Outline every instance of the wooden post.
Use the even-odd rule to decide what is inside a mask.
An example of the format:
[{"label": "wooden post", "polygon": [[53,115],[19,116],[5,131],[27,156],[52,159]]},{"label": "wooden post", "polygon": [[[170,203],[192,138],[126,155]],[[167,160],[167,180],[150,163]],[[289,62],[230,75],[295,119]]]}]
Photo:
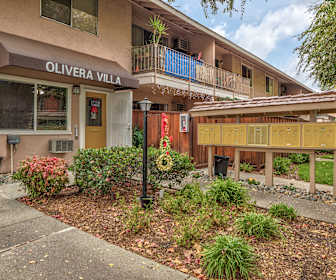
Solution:
[{"label": "wooden post", "polygon": [[315,162],[316,158],[315,151],[314,151],[310,153],[310,185],[309,192],[313,194],[316,192],[315,177]]},{"label": "wooden post", "polygon": [[311,111],[310,113],[310,117],[308,118],[310,118],[310,122],[316,122],[316,111]]},{"label": "wooden post", "polygon": [[208,146],[208,175],[211,179],[212,178],[214,174],[213,173],[213,157],[212,146]]},{"label": "wooden post", "polygon": [[336,149],[334,152],[334,162],[333,177],[333,196],[335,202],[336,200]]},{"label": "wooden post", "polygon": [[235,181],[239,181],[240,177],[240,150],[236,148],[235,147],[234,163],[234,177]]},{"label": "wooden post", "polygon": [[271,151],[266,151],[265,160],[265,185],[269,187],[273,186],[273,152]]}]

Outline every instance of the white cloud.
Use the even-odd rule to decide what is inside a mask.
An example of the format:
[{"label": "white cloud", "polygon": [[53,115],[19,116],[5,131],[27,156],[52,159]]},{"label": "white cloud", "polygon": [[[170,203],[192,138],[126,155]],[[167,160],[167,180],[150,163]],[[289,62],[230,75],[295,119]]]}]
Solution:
[{"label": "white cloud", "polygon": [[226,36],[228,35],[226,30],[227,26],[227,24],[225,23],[218,25],[212,28],[213,31],[219,34],[224,37],[228,37]]},{"label": "white cloud", "polygon": [[233,36],[233,40],[239,45],[245,48],[251,52],[264,59],[274,50],[279,42],[284,39],[295,36],[307,28],[311,21],[311,14],[308,13],[306,5],[299,4],[295,5],[294,4],[275,11],[268,12],[264,17],[259,24],[248,24],[242,23]]},{"label": "white cloud", "polygon": [[306,85],[315,91],[320,91],[320,90],[317,84],[310,78],[309,77],[308,73],[301,73],[303,72],[298,73],[297,69],[298,61],[299,63],[299,58],[295,55],[293,55],[288,61],[288,63],[284,66],[282,70],[287,74],[304,84]]}]

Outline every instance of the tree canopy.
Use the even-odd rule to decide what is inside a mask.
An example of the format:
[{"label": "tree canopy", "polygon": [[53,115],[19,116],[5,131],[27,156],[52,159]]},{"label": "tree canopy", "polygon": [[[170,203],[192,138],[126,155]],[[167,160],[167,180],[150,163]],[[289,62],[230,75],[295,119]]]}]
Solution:
[{"label": "tree canopy", "polygon": [[313,21],[307,30],[300,34],[298,38],[302,43],[296,50],[299,56],[299,64],[298,71],[309,73],[309,77],[315,80],[319,84],[322,89],[327,89],[336,88],[336,4],[335,0],[324,0],[323,2],[315,6],[311,9],[313,13]]}]

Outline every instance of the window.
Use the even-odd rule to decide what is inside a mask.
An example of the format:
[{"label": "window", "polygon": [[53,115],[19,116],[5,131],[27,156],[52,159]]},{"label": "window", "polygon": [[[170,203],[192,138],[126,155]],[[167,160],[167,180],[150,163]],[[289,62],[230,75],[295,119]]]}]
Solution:
[{"label": "window", "polygon": [[42,0],[41,5],[41,15],[55,20],[60,22],[90,33],[97,34],[98,10],[98,0]]},{"label": "window", "polygon": [[104,125],[102,123],[102,99],[98,98],[87,97],[86,100],[87,113],[86,115],[87,117],[86,122],[86,126],[100,126]]},{"label": "window", "polygon": [[246,66],[244,65],[242,65],[242,76],[246,78],[250,79],[250,87],[254,86],[253,85],[252,80],[252,70]]},{"label": "window", "polygon": [[67,126],[67,92],[66,88],[63,88],[37,84],[37,130],[66,130]]},{"label": "window", "polygon": [[270,95],[273,95],[273,79],[267,76],[266,77],[266,93]]},{"label": "window", "polygon": [[[141,46],[145,45],[152,44],[152,41],[153,33],[135,25],[133,25],[132,28],[132,45],[135,46]],[[168,47],[168,38],[164,37],[161,37],[159,44]]]},{"label": "window", "polygon": [[17,82],[5,81],[0,80],[0,122],[0,129],[33,129],[34,121],[34,84],[29,84],[21,83]]},{"label": "window", "polygon": [[13,130],[52,131],[58,130],[63,131],[67,130],[69,126],[68,122],[69,100],[68,92],[67,88],[53,86],[36,83],[25,83],[13,81],[0,80],[0,120],[1,118],[0,129]]}]

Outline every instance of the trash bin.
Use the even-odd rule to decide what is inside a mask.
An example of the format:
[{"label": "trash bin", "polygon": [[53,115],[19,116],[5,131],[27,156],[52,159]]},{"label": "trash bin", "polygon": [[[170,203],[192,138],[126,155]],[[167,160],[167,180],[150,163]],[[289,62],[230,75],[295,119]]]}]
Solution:
[{"label": "trash bin", "polygon": [[215,155],[214,158],[214,174],[215,176],[219,176],[226,177],[227,175],[227,171],[229,160],[230,158],[226,156],[221,156]]}]

